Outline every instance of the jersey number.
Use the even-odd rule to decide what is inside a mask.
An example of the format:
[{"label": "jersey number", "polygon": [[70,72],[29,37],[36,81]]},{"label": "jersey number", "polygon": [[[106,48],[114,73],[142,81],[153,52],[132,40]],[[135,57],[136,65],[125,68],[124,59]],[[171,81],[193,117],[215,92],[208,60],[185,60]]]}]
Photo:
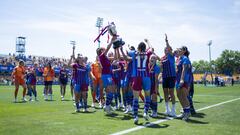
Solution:
[{"label": "jersey number", "polygon": [[[145,55],[143,61],[141,61],[141,56],[138,55],[137,57],[137,66],[138,68],[146,68],[146,64],[147,64],[147,56]],[[142,64],[142,67],[141,67],[141,64]],[[142,62],[142,63],[141,63]]]}]

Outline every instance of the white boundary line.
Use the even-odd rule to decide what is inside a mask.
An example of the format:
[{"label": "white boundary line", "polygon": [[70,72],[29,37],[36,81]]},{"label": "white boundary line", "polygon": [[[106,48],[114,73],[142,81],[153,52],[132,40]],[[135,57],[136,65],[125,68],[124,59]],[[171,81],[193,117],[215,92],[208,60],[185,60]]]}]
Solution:
[{"label": "white boundary line", "polygon": [[[157,124],[167,121],[172,120],[175,118],[168,117],[165,119],[159,120],[145,125],[143,126],[139,126],[132,128],[128,129],[118,132],[110,134],[111,135],[121,135],[129,133],[135,131],[151,126]],[[206,107],[201,108],[195,111],[198,111],[196,112],[212,108],[218,106],[222,105],[223,104],[229,103],[237,100],[240,100],[240,98],[236,98],[231,100],[230,100],[218,103],[218,104],[211,105]]]}]

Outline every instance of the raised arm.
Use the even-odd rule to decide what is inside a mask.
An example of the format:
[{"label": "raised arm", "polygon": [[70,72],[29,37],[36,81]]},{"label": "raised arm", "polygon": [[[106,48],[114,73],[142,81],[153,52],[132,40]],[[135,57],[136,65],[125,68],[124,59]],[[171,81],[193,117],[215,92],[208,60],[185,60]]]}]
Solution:
[{"label": "raised arm", "polygon": [[113,36],[110,42],[107,46],[106,50],[104,51],[104,55],[108,55],[107,54],[111,47],[114,41],[116,40],[117,36]]},{"label": "raised arm", "polygon": [[124,53],[123,48],[122,46],[120,49],[120,50],[123,56],[124,60],[129,61],[133,60],[131,59],[133,58],[129,57]]},{"label": "raised arm", "polygon": [[173,55],[172,49],[170,45],[169,44],[167,34],[165,34],[165,38],[166,46],[167,49],[169,54]]}]

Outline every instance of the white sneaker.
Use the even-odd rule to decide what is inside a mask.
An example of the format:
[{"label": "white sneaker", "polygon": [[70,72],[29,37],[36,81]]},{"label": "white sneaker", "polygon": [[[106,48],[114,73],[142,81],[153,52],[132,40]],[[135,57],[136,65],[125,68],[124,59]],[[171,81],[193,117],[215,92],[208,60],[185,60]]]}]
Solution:
[{"label": "white sneaker", "polygon": [[138,117],[137,115],[134,119],[134,124],[138,124]]},{"label": "white sneaker", "polygon": [[63,96],[61,99],[61,101],[64,101],[65,100]]},{"label": "white sneaker", "polygon": [[95,103],[92,103],[91,107],[94,108],[95,108]]},{"label": "white sneaker", "polygon": [[30,97],[29,100],[30,102],[32,99],[32,97]]},{"label": "white sneaker", "polygon": [[143,117],[147,122],[149,119],[149,117],[147,113],[145,113],[144,112]]}]

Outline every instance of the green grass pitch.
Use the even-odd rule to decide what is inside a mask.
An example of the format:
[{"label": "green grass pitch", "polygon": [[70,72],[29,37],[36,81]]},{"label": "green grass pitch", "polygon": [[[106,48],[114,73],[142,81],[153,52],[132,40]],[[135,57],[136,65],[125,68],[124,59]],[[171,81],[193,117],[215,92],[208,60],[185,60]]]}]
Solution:
[{"label": "green grass pitch", "polygon": [[[110,134],[138,126],[133,124],[133,120],[131,115],[123,114],[123,111],[115,111],[114,115],[110,116],[106,116],[102,109],[96,109],[89,107],[89,113],[75,113],[73,105],[73,101],[70,100],[70,95],[69,86],[68,86],[66,98],[70,101],[61,101],[60,95],[59,86],[53,86],[54,98],[53,96],[54,101],[44,101],[42,94],[43,86],[39,86],[37,87],[39,102],[13,103],[13,98],[14,86],[0,86],[0,135],[71,135],[75,134],[94,135],[101,135]],[[199,111],[197,115],[193,117],[191,117],[189,122],[185,122],[177,119],[166,121],[152,126],[128,133],[133,135],[146,135],[144,134],[153,135],[194,135],[240,135],[240,100],[231,102],[214,107],[205,110]],[[201,85],[195,85],[195,91],[194,100],[195,108],[198,109],[240,97],[240,85],[221,87],[205,87]],[[159,118],[150,118],[151,122],[155,121],[166,118],[162,113],[165,112],[164,103],[158,105]],[[144,125],[146,123],[141,117],[143,110],[140,109],[140,116],[139,123]],[[18,99],[21,100],[22,90],[21,88],[19,91]],[[179,102],[177,102],[177,114],[179,114],[180,106]],[[91,97],[89,92],[89,100],[88,105],[91,105]],[[139,107],[143,108],[142,102]],[[162,90],[160,90],[160,91],[162,95]]]}]

